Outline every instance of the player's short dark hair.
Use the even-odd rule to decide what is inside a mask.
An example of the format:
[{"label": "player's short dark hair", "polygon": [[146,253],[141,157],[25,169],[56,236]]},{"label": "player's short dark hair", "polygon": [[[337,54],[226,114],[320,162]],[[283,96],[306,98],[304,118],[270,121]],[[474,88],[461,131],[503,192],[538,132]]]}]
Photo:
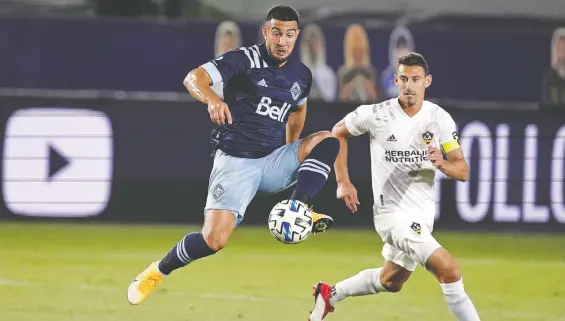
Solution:
[{"label": "player's short dark hair", "polygon": [[299,15],[297,11],[293,8],[289,6],[283,5],[279,5],[272,7],[267,13],[265,21],[270,21],[268,20],[275,19],[281,21],[296,21],[298,25],[299,23]]},{"label": "player's short dark hair", "polygon": [[427,62],[423,56],[423,55],[413,52],[409,54],[404,56],[403,56],[398,59],[397,68],[399,65],[410,66],[418,66],[422,67],[425,73],[425,75],[429,75],[429,70]]}]

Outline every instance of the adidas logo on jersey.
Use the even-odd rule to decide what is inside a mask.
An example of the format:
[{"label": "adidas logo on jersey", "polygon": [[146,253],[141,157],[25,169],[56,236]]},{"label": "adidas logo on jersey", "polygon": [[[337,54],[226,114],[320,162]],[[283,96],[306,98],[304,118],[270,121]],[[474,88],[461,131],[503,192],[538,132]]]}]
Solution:
[{"label": "adidas logo on jersey", "polygon": [[258,83],[257,81],[257,85],[264,87],[267,87],[266,81],[263,79],[261,79]]},{"label": "adidas logo on jersey", "polygon": [[387,140],[389,142],[397,142],[396,138],[395,138],[394,134],[393,134],[389,136]]}]

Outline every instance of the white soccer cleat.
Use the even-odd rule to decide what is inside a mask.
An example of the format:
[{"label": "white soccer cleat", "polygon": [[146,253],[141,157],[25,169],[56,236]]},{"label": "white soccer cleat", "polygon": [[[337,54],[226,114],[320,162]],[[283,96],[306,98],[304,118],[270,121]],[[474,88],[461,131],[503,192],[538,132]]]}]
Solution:
[{"label": "white soccer cleat", "polygon": [[328,284],[320,282],[313,287],[314,291],[313,295],[315,299],[314,302],[314,307],[309,317],[309,321],[323,321],[327,314],[334,311],[334,308],[329,302],[330,295],[332,290],[332,286]]},{"label": "white soccer cleat", "polygon": [[141,303],[160,282],[164,279],[165,275],[160,272],[158,268],[159,261],[153,263],[136,277],[130,284],[128,288],[128,299],[129,303],[133,305],[137,305]]}]

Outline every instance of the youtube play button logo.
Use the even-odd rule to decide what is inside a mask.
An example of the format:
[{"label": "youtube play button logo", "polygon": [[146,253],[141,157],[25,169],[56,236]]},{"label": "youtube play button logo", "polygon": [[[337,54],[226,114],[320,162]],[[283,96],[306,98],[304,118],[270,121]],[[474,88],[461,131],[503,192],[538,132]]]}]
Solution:
[{"label": "youtube play button logo", "polygon": [[4,202],[9,210],[17,215],[53,217],[86,217],[100,214],[107,206],[111,194],[113,162],[113,152],[112,129],[110,121],[105,114],[94,110],[58,108],[29,108],[16,111],[9,119],[6,128],[3,158],[3,190]]},{"label": "youtube play button logo", "polygon": [[48,145],[49,151],[49,155],[48,159],[49,165],[49,169],[48,180],[51,181],[53,177],[69,164],[69,160],[63,156],[60,152],[57,151],[56,147],[52,146],[53,145]]}]

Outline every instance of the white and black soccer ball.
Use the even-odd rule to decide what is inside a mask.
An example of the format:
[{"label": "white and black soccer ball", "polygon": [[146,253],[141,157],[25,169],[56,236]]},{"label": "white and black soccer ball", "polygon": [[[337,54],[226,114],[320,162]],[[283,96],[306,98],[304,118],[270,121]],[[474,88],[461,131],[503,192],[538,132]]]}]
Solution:
[{"label": "white and black soccer ball", "polygon": [[271,234],[279,241],[286,244],[296,244],[302,242],[308,237],[312,230],[313,224],[312,214],[305,204],[296,200],[284,200],[274,206],[269,215],[268,223]]}]

